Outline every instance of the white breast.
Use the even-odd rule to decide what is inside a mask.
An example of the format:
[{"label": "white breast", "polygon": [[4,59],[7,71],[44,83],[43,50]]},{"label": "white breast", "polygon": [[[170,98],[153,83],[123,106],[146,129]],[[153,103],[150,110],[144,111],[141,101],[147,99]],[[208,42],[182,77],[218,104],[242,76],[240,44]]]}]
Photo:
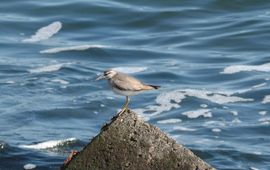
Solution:
[{"label": "white breast", "polygon": [[113,91],[117,94],[125,96],[131,96],[136,95],[140,93],[140,91],[128,91],[120,90],[116,88],[112,88]]}]

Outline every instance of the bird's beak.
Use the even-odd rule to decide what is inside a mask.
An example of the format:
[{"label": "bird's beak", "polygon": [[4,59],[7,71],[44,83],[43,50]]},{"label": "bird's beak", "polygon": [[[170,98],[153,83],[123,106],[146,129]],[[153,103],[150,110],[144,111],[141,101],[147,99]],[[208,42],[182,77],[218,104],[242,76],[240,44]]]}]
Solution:
[{"label": "bird's beak", "polygon": [[105,78],[105,76],[103,75],[101,75],[97,77],[96,80],[97,81]]}]

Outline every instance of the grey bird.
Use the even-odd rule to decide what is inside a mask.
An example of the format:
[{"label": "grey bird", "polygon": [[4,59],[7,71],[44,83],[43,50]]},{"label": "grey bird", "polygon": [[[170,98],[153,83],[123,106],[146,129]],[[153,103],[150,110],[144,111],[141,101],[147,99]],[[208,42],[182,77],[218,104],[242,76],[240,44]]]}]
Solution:
[{"label": "grey bird", "polygon": [[152,85],[148,85],[135,78],[124,73],[118,72],[114,70],[107,70],[102,73],[104,74],[100,76],[95,80],[106,79],[107,79],[109,84],[114,92],[117,94],[121,95],[126,96],[126,101],[121,111],[117,114],[118,116],[120,115],[128,109],[128,105],[130,101],[129,97],[137,94],[144,91],[152,90],[160,88],[160,86]]}]

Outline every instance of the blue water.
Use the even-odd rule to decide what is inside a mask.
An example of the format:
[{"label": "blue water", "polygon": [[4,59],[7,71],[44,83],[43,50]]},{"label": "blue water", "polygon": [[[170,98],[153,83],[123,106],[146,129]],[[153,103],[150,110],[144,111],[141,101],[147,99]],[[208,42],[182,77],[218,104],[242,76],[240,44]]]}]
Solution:
[{"label": "blue water", "polygon": [[246,0],[234,1],[216,0],[194,1],[142,1],[128,2],[119,0],[115,1],[81,0],[76,1],[68,0],[59,1],[47,0],[40,1],[30,0],[1,0],[0,5],[0,147],[0,170],[22,169],[27,164],[35,164],[37,169],[58,169],[72,149],[80,150],[121,107],[124,101],[124,97],[113,94],[105,81],[95,82],[96,75],[109,68],[127,72],[148,83],[162,86],[161,90],[144,93],[133,97],[130,106],[148,122],[160,128],[180,143],[185,145],[210,164],[218,169],[240,169],[263,170],[270,169],[270,95],[270,58],[269,54],[270,34],[270,2]]}]

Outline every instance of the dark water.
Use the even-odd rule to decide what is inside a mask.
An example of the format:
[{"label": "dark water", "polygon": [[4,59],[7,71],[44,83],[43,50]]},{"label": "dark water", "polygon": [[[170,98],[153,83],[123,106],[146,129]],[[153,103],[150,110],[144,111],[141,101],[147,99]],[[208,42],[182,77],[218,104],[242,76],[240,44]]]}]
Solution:
[{"label": "dark water", "polygon": [[94,82],[95,77],[102,71],[111,68],[130,73],[146,82],[163,86],[161,90],[146,93],[133,97],[130,106],[149,122],[160,128],[172,137],[192,150],[206,161],[218,169],[239,169],[263,170],[270,169],[270,106],[270,58],[269,54],[270,34],[270,2],[263,0],[242,0],[234,1],[216,0],[194,1],[137,1],[133,2],[117,1],[64,0],[59,2],[51,0],[38,1],[32,0],[1,0],[0,5],[0,118],[0,170],[22,169],[27,164],[34,164],[37,169],[58,169],[72,149],[79,149],[98,133],[101,126],[112,117],[124,102],[124,97],[115,95],[109,89],[106,82]]}]

